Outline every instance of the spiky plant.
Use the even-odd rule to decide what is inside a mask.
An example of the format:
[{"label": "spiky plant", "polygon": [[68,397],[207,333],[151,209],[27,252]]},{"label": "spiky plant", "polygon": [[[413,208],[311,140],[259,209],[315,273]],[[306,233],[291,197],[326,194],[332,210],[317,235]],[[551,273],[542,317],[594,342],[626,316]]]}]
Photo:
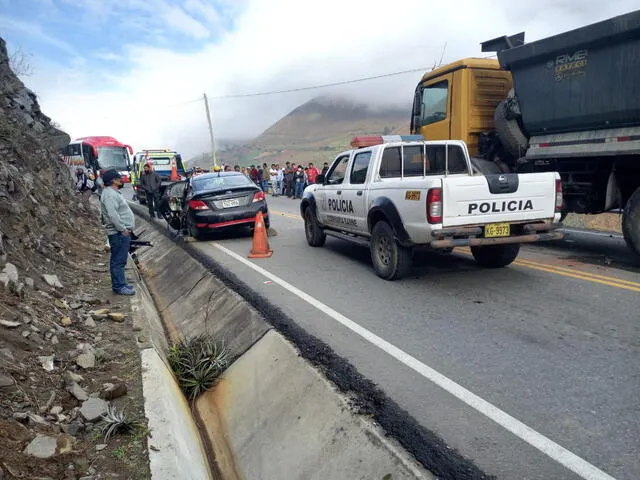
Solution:
[{"label": "spiky plant", "polygon": [[229,351],[223,344],[216,341],[208,335],[204,334],[190,339],[182,339],[170,347],[168,358],[170,366],[177,378],[182,391],[189,400],[194,400],[214,385],[217,379],[227,366],[229,359]]},{"label": "spiky plant", "polygon": [[130,433],[138,424],[138,422],[128,419],[124,411],[120,411],[115,407],[109,403],[106,413],[102,415],[102,433],[105,435],[104,440],[105,444],[113,435],[120,433]]}]

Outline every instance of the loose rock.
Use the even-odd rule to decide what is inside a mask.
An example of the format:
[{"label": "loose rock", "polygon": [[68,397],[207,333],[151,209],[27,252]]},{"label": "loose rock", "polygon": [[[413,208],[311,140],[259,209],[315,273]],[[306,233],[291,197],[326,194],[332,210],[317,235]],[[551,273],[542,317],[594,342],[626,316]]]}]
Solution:
[{"label": "loose rock", "polygon": [[107,446],[107,444],[96,444],[95,446],[95,450],[97,451],[101,451],[105,449]]},{"label": "loose rock", "polygon": [[89,294],[84,293],[80,295],[75,297],[78,301],[87,303],[91,305],[97,305],[101,303],[101,300]]},{"label": "loose rock", "polygon": [[63,411],[63,407],[61,406],[55,406],[51,408],[49,413],[53,415],[58,415],[62,413]]},{"label": "loose rock", "polygon": [[77,436],[84,428],[84,424],[80,422],[72,422],[68,424],[61,425],[62,431],[68,434],[73,436]]},{"label": "loose rock", "polygon": [[15,265],[11,263],[7,263],[4,268],[3,272],[6,276],[9,282],[17,283],[19,278],[18,271]]},{"label": "loose rock", "polygon": [[40,362],[44,370],[49,371],[53,371],[54,369],[54,355],[49,355],[51,356],[39,356],[38,359]]},{"label": "loose rock", "polygon": [[123,396],[127,394],[128,390],[127,385],[123,382],[115,384],[105,384],[105,388],[101,394],[101,398],[108,400],[112,400]]},{"label": "loose rock", "polygon": [[67,371],[65,374],[68,379],[75,382],[80,382],[84,381],[84,378],[82,376],[71,371]]},{"label": "loose rock", "polygon": [[89,317],[85,320],[84,325],[90,328],[94,328],[97,326],[93,318]]},{"label": "loose rock", "polygon": [[56,453],[57,443],[57,439],[53,437],[44,435],[39,435],[31,441],[25,450],[25,454],[38,458],[45,459],[53,457]]},{"label": "loose rock", "polygon": [[84,401],[88,399],[89,397],[86,391],[79,385],[74,380],[67,388],[67,389],[71,395],[75,397],[76,399],[80,401]]},{"label": "loose rock", "polygon": [[0,388],[9,387],[13,385],[14,385],[14,380],[10,377],[6,375],[0,373]]},{"label": "loose rock", "polygon": [[87,421],[92,422],[99,420],[103,414],[107,413],[108,403],[100,398],[90,398],[85,401],[80,409],[80,413]]},{"label": "loose rock", "polygon": [[44,274],[43,273],[42,277],[45,282],[50,286],[56,288],[63,288],[63,286],[60,281],[56,275]]},{"label": "loose rock", "polygon": [[71,325],[72,323],[71,318],[69,317],[63,317],[60,322],[62,326],[67,327]]},{"label": "loose rock", "polygon": [[96,360],[93,353],[84,353],[79,355],[76,359],[76,364],[82,368],[87,369],[95,367]]},{"label": "loose rock", "polygon": [[28,416],[29,424],[33,426],[36,425],[48,425],[48,422],[42,417],[38,415],[34,414],[28,414]]},{"label": "loose rock", "polygon": [[14,328],[18,327],[22,325],[22,323],[14,321],[9,321],[0,319],[0,325],[1,325],[7,328]]},{"label": "loose rock", "polygon": [[110,319],[116,322],[120,322],[119,323],[124,321],[126,317],[126,315],[121,313],[109,313],[108,316]]}]

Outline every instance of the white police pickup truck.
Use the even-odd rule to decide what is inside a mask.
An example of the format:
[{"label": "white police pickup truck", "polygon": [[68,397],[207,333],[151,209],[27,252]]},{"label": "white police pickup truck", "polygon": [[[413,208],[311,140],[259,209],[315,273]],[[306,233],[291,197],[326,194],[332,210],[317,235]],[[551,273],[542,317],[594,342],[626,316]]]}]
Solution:
[{"label": "white police pickup truck", "polygon": [[558,230],[563,201],[561,179],[557,172],[518,174],[497,173],[484,175],[471,162],[466,145],[463,141],[424,141],[421,136],[355,137],[350,145],[355,148],[337,156],[325,175],[319,175],[316,184],[306,187],[300,207],[308,244],[315,247],[322,246],[329,235],[369,246],[374,270],[382,279],[393,280],[406,275],[411,270],[413,247],[423,246],[448,252],[458,246],[469,246],[477,264],[492,268],[503,267],[516,260],[521,243],[561,239],[564,235]]}]

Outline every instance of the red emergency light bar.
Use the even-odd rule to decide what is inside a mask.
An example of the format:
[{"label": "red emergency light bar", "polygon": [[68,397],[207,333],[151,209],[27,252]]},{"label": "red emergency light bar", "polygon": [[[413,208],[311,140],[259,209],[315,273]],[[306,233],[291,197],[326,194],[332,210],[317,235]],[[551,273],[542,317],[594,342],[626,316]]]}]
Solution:
[{"label": "red emergency light bar", "polygon": [[353,138],[350,144],[352,148],[361,148],[378,145],[383,143],[400,142],[425,141],[425,138],[421,135],[387,135],[383,136],[359,136]]}]

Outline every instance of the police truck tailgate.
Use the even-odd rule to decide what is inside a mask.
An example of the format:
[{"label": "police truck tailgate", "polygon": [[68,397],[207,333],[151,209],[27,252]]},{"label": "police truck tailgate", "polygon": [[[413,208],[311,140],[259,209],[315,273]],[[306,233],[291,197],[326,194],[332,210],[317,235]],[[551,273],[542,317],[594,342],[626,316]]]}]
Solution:
[{"label": "police truck tailgate", "polygon": [[443,200],[443,227],[449,227],[495,223],[518,223],[535,220],[553,219],[555,214],[556,181],[561,177],[555,172],[543,172],[541,173],[513,174],[501,174],[481,176],[450,176],[442,178]]}]

